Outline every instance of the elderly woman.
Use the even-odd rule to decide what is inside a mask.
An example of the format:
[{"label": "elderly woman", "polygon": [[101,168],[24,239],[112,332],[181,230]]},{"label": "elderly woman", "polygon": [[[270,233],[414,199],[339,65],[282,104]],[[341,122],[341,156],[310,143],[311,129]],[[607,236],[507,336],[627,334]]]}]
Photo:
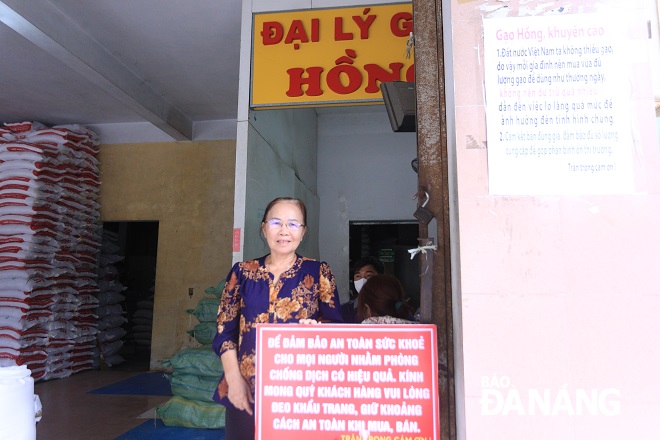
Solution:
[{"label": "elderly woman", "polygon": [[301,200],[293,198],[277,198],[269,203],[265,210],[261,225],[262,232],[270,249],[270,254],[257,259],[236,263],[228,274],[217,317],[217,334],[213,342],[214,349],[222,361],[224,372],[214,397],[216,401],[226,406],[226,422],[225,435],[227,440],[254,439],[254,418],[253,409],[255,390],[255,357],[256,323],[287,323],[342,322],[339,299],[334,277],[327,263],[299,256],[296,252],[306,231],[306,207]]}]

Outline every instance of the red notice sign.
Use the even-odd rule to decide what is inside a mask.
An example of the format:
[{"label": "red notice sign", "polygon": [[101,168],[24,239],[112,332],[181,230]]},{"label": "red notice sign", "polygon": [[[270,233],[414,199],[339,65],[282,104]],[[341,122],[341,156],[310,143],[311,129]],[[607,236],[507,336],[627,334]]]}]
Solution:
[{"label": "red notice sign", "polygon": [[239,228],[234,228],[233,231],[233,247],[232,251],[235,252],[240,252],[241,248],[241,229]]},{"label": "red notice sign", "polygon": [[430,440],[439,438],[439,419],[437,337],[435,325],[345,325],[335,324],[305,325],[259,324],[257,328],[256,405],[256,438],[262,440],[279,438],[309,440],[312,434],[314,440]]}]

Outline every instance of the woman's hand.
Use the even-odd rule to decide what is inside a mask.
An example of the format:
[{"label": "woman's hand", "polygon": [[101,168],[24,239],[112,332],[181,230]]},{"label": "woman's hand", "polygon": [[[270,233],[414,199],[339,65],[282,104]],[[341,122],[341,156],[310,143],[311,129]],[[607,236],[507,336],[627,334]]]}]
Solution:
[{"label": "woman's hand", "polygon": [[227,396],[229,400],[236,409],[245,411],[252,415],[253,413],[251,404],[254,403],[249,384],[241,374],[237,358],[237,351],[232,349],[225,352],[220,356],[225,374],[225,378],[227,385]]},{"label": "woman's hand", "polygon": [[240,375],[231,379],[227,376],[228,392],[227,396],[234,407],[237,409],[245,411],[251,415],[253,414],[252,405],[254,402],[249,385],[245,379]]},{"label": "woman's hand", "polygon": [[300,319],[299,322],[301,324],[305,324],[309,325],[310,324],[319,324],[319,322],[317,320],[313,319]]}]

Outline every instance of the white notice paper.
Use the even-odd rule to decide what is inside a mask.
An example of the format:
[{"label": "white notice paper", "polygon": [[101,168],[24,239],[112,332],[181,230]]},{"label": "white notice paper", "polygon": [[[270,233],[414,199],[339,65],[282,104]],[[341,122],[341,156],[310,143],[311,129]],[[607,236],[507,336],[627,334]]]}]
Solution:
[{"label": "white notice paper", "polygon": [[630,69],[625,20],[601,14],[575,14],[559,16],[496,18],[484,20],[484,48],[489,184],[489,194],[500,195],[620,194],[633,192],[632,142],[630,112],[632,89]]}]

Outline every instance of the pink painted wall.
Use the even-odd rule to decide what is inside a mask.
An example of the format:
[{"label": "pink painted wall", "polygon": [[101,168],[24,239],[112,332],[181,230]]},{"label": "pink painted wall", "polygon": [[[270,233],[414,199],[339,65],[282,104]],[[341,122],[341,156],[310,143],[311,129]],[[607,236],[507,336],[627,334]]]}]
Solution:
[{"label": "pink painted wall", "polygon": [[456,391],[465,399],[464,417],[459,407],[459,432],[469,439],[657,439],[660,433],[657,423],[660,406],[660,160],[650,78],[660,73],[650,71],[650,64],[636,58],[623,87],[628,87],[630,110],[625,115],[631,141],[628,145],[633,162],[634,190],[627,194],[609,195],[571,194],[499,196],[489,195],[489,170],[486,121],[485,86],[491,83],[485,76],[483,22],[490,17],[550,16],[560,14],[599,14],[605,11],[638,12],[648,6],[644,1],[617,2],[571,1],[452,1],[451,10],[455,106],[460,266],[459,270],[462,335],[463,388]]}]

